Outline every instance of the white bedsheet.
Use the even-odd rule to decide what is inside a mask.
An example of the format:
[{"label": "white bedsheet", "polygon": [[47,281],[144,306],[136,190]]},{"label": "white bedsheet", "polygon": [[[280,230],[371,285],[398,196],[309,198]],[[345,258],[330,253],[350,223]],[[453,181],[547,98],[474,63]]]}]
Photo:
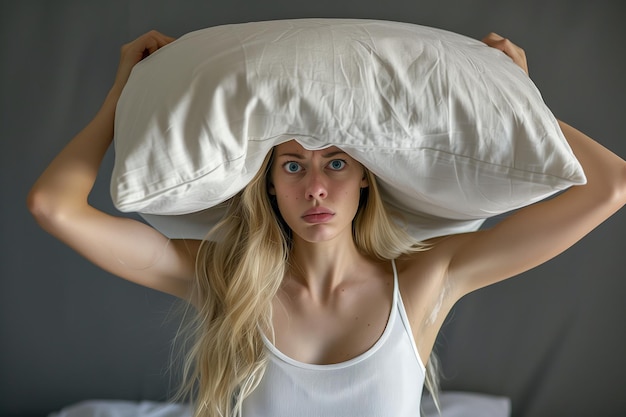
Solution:
[{"label": "white bedsheet", "polygon": [[[146,401],[138,402],[115,400],[89,400],[69,406],[49,415],[49,417],[191,417],[191,410],[188,405]],[[511,409],[509,398],[475,393],[459,392],[441,392],[440,397],[442,410],[441,417],[509,417]],[[425,396],[422,402],[425,417],[437,417],[438,413],[431,399]]]}]

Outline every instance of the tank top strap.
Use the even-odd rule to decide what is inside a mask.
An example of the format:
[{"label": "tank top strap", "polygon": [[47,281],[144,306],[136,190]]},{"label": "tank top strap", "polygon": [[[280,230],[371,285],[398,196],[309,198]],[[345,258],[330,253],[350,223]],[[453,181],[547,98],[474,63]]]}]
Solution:
[{"label": "tank top strap", "polygon": [[394,297],[396,292],[399,292],[398,278],[397,269],[395,261],[395,259],[393,259],[391,260],[393,272],[394,286]]},{"label": "tank top strap", "polygon": [[393,299],[394,307],[391,311],[396,310],[400,318],[406,332],[410,340],[414,354],[420,367],[425,374],[426,370],[418,350],[416,342],[414,338],[412,329],[399,288],[399,283],[397,269],[395,260],[392,260],[392,265],[394,276],[394,290]]}]

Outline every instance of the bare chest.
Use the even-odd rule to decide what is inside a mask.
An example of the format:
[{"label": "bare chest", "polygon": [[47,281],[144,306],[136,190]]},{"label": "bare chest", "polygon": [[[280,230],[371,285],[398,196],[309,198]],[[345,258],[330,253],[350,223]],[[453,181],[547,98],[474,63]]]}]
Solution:
[{"label": "bare chest", "polygon": [[273,315],[276,348],[289,357],[300,362],[315,364],[328,364],[344,362],[365,353],[379,340],[385,329],[389,318],[393,295],[393,280],[384,279],[372,285],[359,285],[340,288],[323,303],[314,300],[305,293],[295,294],[281,293],[274,302]]}]

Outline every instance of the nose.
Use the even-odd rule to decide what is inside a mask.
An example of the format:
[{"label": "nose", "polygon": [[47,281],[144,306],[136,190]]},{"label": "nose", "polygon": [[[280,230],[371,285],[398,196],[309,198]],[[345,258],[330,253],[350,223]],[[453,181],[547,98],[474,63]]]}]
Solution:
[{"label": "nose", "polygon": [[316,172],[310,172],[305,193],[306,200],[322,199],[326,199],[328,191],[322,175]]}]

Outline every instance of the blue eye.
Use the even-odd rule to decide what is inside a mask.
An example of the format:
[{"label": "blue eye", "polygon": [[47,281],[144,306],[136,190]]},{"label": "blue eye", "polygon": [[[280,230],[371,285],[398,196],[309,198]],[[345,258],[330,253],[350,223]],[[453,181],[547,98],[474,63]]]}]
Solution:
[{"label": "blue eye", "polygon": [[288,173],[296,173],[300,171],[302,169],[300,165],[296,162],[291,161],[284,164],[283,167]]},{"label": "blue eye", "polygon": [[327,165],[333,170],[340,170],[344,168],[346,164],[347,163],[343,160],[337,159],[338,160],[333,160]]}]

